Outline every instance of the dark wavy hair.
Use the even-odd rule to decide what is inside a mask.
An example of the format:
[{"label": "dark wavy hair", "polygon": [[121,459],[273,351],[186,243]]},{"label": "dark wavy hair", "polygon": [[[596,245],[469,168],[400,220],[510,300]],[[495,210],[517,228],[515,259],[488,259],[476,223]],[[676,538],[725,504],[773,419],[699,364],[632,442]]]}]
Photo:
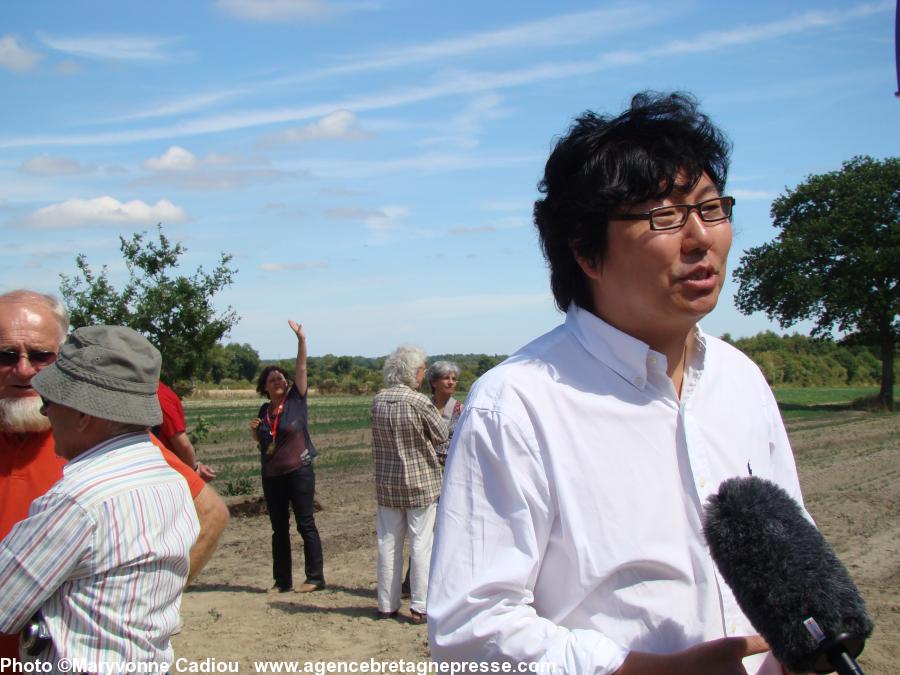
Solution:
[{"label": "dark wavy hair", "polygon": [[616,117],[599,115],[588,111],[576,119],[566,135],[558,141],[547,162],[538,189],[545,196],[534,203],[534,221],[539,233],[542,249],[551,273],[551,286],[557,306],[565,312],[572,301],[583,308],[592,308],[592,295],[588,282],[575,257],[602,263],[607,253],[608,216],[625,206],[667,197],[675,188],[691,189],[705,172],[721,193],[726,182],[731,146],[727,138],[698,107],[697,100],[690,94],[679,92],[665,94],[647,91],[634,95],[630,108]]},{"label": "dark wavy hair", "polygon": [[268,398],[268,394],[265,389],[266,382],[270,373],[274,371],[280,372],[288,382],[291,382],[291,375],[282,367],[275,365],[271,365],[265,367],[260,374],[257,381],[256,390],[259,394]]}]

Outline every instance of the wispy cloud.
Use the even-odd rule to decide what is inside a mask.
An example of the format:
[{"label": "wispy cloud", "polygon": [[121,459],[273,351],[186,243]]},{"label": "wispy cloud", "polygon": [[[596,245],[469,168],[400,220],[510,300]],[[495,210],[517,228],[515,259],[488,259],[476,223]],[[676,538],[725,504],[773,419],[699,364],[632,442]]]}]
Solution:
[{"label": "wispy cloud", "polygon": [[288,20],[319,19],[332,13],[332,9],[329,4],[320,0],[216,0],[215,7],[222,12],[237,19],[261,22],[278,22]]},{"label": "wispy cloud", "polygon": [[173,223],[186,221],[187,217],[183,209],[165,198],[151,205],[139,200],[133,200],[124,203],[110,196],[103,196],[91,199],[73,199],[38,209],[25,219],[20,225],[32,229],[62,229],[86,226],[119,225],[146,225],[161,222]]},{"label": "wispy cloud", "polygon": [[71,60],[66,59],[66,60],[61,61],[54,66],[54,71],[58,74],[66,76],[70,75],[74,75],[83,71],[85,69],[81,64]]},{"label": "wispy cloud", "polygon": [[[249,159],[239,155],[228,155],[217,153],[209,153],[201,159],[182,146],[172,146],[160,156],[148,158],[142,165],[145,170],[153,172],[154,175],[137,178],[130,184],[135,187],[162,186],[180,189],[217,191],[238,189],[254,183],[285,178],[308,178],[310,174],[305,170],[284,171],[273,169],[266,166],[260,167],[258,158]],[[232,169],[233,165],[242,165]]]},{"label": "wispy cloud", "polygon": [[444,133],[438,136],[432,136],[421,141],[420,145],[427,146],[441,145],[456,147],[462,149],[471,149],[479,146],[479,137],[486,123],[504,118],[508,114],[502,107],[502,97],[494,93],[477,96],[457,115],[450,120],[443,128]]},{"label": "wispy cloud", "polygon": [[728,193],[735,197],[736,199],[750,201],[772,201],[776,196],[776,194],[769,191],[762,190],[742,189],[729,189]]},{"label": "wispy cloud", "polygon": [[52,156],[44,154],[26,160],[19,166],[19,171],[28,175],[45,176],[77,175],[91,172],[95,170],[95,167],[82,164],[76,160],[70,158],[58,156]]},{"label": "wispy cloud", "polygon": [[784,20],[740,28],[730,31],[716,30],[698,34],[689,41],[675,40],[653,49],[623,50],[602,54],[595,58],[541,63],[525,68],[502,71],[472,71],[446,75],[434,83],[399,91],[377,92],[348,99],[304,106],[254,110],[195,119],[163,127],[76,135],[16,137],[0,139],[0,148],[40,145],[90,145],[115,144],[180,137],[188,135],[218,133],[260,126],[320,118],[341,109],[355,113],[401,107],[444,97],[491,92],[543,82],[564,79],[661,59],[671,64],[674,54],[694,54],[756,44],[793,34],[816,30],[893,10],[890,1],[860,5],[846,10],[826,12],[807,12]]},{"label": "wispy cloud", "polygon": [[102,120],[103,125],[111,122],[132,121],[136,120],[175,116],[191,113],[211,107],[251,92],[251,88],[231,88],[225,90],[194,95],[167,101],[156,105],[151,105],[141,110]]},{"label": "wispy cloud", "polygon": [[149,62],[163,62],[171,60],[172,56],[167,50],[169,46],[176,39],[169,37],[153,37],[128,35],[114,36],[94,36],[60,37],[39,33],[39,38],[49,48],[78,57],[94,60]]},{"label": "wispy cloud", "polygon": [[329,114],[310,124],[301,127],[291,128],[265,136],[260,139],[260,145],[266,147],[276,147],[284,145],[323,140],[356,140],[370,138],[374,135],[359,128],[356,117],[353,112],[346,110],[340,110]]},{"label": "wispy cloud", "polygon": [[377,209],[355,208],[351,207],[330,209],[325,211],[325,217],[334,220],[346,220],[362,222],[368,230],[383,231],[399,228],[402,220],[409,214],[409,208],[400,206],[386,206]]},{"label": "wispy cloud", "polygon": [[307,261],[305,262],[279,263],[267,262],[260,264],[259,268],[264,271],[272,272],[289,271],[304,271],[316,269],[325,269],[330,266],[324,261]]},{"label": "wispy cloud", "polygon": [[664,21],[674,10],[638,4],[632,4],[556,16],[489,31],[484,31],[458,37],[411,45],[394,45],[380,52],[365,54],[348,63],[327,68],[308,74],[312,77],[319,77],[424,64],[438,60],[456,59],[485,52],[518,49],[531,50],[548,47],[580,44],[603,35],[634,30],[640,27]]},{"label": "wispy cloud", "polygon": [[0,67],[18,73],[24,73],[36,67],[42,56],[38,53],[28,49],[19,44],[18,37],[12,34],[8,34],[0,37]]}]

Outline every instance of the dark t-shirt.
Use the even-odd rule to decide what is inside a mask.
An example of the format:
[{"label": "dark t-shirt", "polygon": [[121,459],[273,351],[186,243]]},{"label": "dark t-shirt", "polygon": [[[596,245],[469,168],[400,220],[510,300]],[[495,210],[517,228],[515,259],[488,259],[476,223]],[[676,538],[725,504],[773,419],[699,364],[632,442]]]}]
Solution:
[{"label": "dark t-shirt", "polygon": [[261,422],[257,430],[263,477],[272,477],[286,474],[310,463],[317,453],[312,443],[308,430],[307,395],[300,395],[295,383],[289,390],[280,413],[274,410],[270,411],[270,402],[265,403],[260,407],[258,415]]}]

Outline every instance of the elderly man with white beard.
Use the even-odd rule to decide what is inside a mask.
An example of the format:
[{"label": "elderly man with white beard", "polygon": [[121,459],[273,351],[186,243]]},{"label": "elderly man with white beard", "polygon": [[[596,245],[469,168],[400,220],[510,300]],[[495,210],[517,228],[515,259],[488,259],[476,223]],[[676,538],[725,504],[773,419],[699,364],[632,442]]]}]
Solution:
[{"label": "elderly man with white beard", "polygon": [[[65,460],[57,455],[49,421],[41,412],[41,399],[31,384],[32,378],[42,369],[55,361],[68,329],[68,315],[60,301],[52,296],[26,290],[17,290],[0,295],[0,542],[16,524],[27,517],[32,501],[46,492],[61,478]],[[228,509],[212,488],[157,442],[166,461],[187,480],[201,529],[196,543],[191,550],[189,579],[195,576],[211,556],[228,520]],[[0,635],[0,658],[16,658],[19,652],[17,635]]]}]

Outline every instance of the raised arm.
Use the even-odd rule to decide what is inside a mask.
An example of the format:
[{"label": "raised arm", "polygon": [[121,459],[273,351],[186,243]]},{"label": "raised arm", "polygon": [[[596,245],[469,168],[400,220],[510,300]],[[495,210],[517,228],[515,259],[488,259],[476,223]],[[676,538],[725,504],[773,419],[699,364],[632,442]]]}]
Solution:
[{"label": "raised arm", "polygon": [[307,348],[305,331],[301,325],[292,320],[288,320],[289,325],[296,336],[298,341],[298,345],[295,369],[295,376],[294,381],[301,396],[305,396],[308,388],[307,367]]}]

